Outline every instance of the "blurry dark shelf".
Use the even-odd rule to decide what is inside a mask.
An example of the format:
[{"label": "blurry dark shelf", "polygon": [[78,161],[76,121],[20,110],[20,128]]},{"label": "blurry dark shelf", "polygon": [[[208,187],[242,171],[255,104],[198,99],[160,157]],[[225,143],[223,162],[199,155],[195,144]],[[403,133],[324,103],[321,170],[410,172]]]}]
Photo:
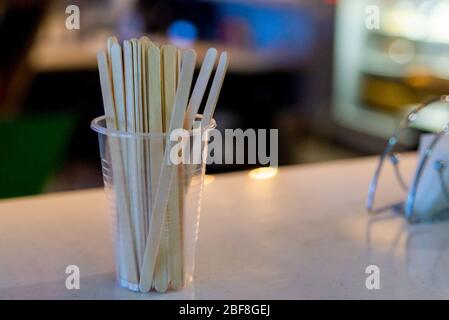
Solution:
[{"label": "blurry dark shelf", "polygon": [[[32,68],[37,72],[76,70],[97,69],[96,56],[97,52],[104,49],[107,39],[107,34],[88,40],[79,41],[75,39],[67,41],[37,41],[29,54],[29,61]],[[227,51],[230,57],[229,71],[234,72],[248,73],[253,72],[262,72],[274,70],[287,70],[300,67],[304,62],[293,56],[288,52],[276,52],[228,46],[218,42],[204,41],[198,41],[191,46],[197,51],[197,64],[200,64],[208,48],[212,47],[216,48],[219,52]],[[150,39],[160,43],[169,43],[169,39],[163,36],[150,34]]]},{"label": "blurry dark shelf", "polygon": [[440,48],[444,48],[446,49],[446,51],[449,46],[449,42],[446,42],[439,40],[420,39],[411,37],[405,34],[397,33],[390,33],[386,32],[381,29],[377,30],[369,30],[368,34],[366,35],[371,36],[375,36],[380,38],[393,39],[406,39],[418,45],[422,45],[427,47]]}]

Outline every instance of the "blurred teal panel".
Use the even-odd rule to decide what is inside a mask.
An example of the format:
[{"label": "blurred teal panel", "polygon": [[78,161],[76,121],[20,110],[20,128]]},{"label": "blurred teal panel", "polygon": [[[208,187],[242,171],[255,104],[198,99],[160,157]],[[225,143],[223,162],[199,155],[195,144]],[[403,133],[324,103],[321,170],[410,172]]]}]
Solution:
[{"label": "blurred teal panel", "polygon": [[12,197],[37,194],[41,192],[49,178],[62,165],[74,125],[76,121],[76,117],[69,114],[53,114],[49,115],[23,116],[16,118],[0,119],[0,198]]}]

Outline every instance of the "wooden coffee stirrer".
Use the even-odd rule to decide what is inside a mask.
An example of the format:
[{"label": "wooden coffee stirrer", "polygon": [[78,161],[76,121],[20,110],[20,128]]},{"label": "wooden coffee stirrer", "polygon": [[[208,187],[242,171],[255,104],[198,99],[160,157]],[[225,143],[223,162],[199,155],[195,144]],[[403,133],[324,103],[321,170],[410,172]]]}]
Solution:
[{"label": "wooden coffee stirrer", "polygon": [[[138,251],[140,241],[139,234],[139,217],[140,213],[139,194],[139,182],[137,162],[137,143],[136,139],[127,139],[127,153],[128,159],[127,163],[128,181],[128,194],[129,198],[131,219],[133,227],[133,237],[137,252]],[[136,131],[136,121],[134,101],[134,81],[133,58],[133,49],[131,41],[125,40],[123,44],[124,76],[125,80],[125,92],[126,114],[126,128],[128,132],[135,133]],[[138,262],[141,261],[140,255],[136,252],[136,258]]]},{"label": "wooden coffee stirrer", "polygon": [[142,94],[142,106],[143,120],[142,118],[143,124],[143,130],[145,133],[149,133],[149,119],[150,115],[148,107],[148,84],[147,86],[148,78],[148,74],[149,72],[147,56],[148,56],[148,50],[151,42],[149,38],[144,36],[139,39],[139,41],[141,44],[141,55],[142,77],[142,86],[141,90]]},{"label": "wooden coffee stirrer", "polygon": [[112,73],[113,86],[114,92],[115,110],[116,114],[118,130],[122,131],[126,131],[127,124],[126,121],[125,91],[124,90],[124,75],[123,68],[122,51],[121,46],[117,43],[113,43],[110,48],[109,52],[109,56],[111,61]]},{"label": "wooden coffee stirrer", "polygon": [[197,79],[192,93],[186,113],[184,124],[184,129],[191,130],[193,126],[194,121],[199,109],[209,81],[210,77],[214,67],[217,55],[217,51],[214,47],[207,50]]},{"label": "wooden coffee stirrer", "polygon": [[[162,93],[163,97],[162,101],[163,127],[163,131],[168,133],[170,120],[172,113],[174,100],[176,91],[177,55],[177,48],[171,45],[164,45],[161,50],[162,58],[162,76],[163,74]],[[170,194],[169,203],[163,213],[167,216],[164,222],[161,241],[158,252],[154,277],[154,287],[159,292],[165,292],[168,288],[170,279],[169,274],[169,252],[170,230],[169,226],[171,217],[177,209],[175,208],[171,208],[171,204],[170,200],[173,198]],[[173,183],[171,191],[173,193]]]},{"label": "wooden coffee stirrer", "polygon": [[[193,126],[194,121],[199,109],[209,81],[209,79],[215,64],[217,53],[217,49],[211,48],[207,50],[197,79],[188,105],[184,121],[184,129],[191,130]],[[185,164],[181,166],[182,171],[181,174],[182,178],[181,181],[183,182],[182,186],[184,194],[186,192],[191,180],[192,173],[196,165],[194,163],[190,164]],[[190,160],[193,160],[194,156],[190,151]],[[194,146],[190,146],[191,151]],[[193,143],[195,143],[195,139],[193,139]]]},{"label": "wooden coffee stirrer", "polygon": [[[139,286],[142,292],[147,292],[150,290],[155,269],[156,259],[159,249],[160,243],[165,217],[164,213],[168,201],[170,190],[170,184],[172,177],[174,167],[170,162],[170,149],[173,144],[168,137],[166,142],[166,146],[159,180],[152,212],[152,218],[150,224],[150,229],[146,243],[143,263],[141,267],[141,274]],[[196,56],[194,50],[188,50],[183,54],[181,71],[175,98],[173,111],[168,132],[171,132],[176,129],[182,128],[187,104],[189,99],[190,90],[195,66]]]},{"label": "wooden coffee stirrer", "polygon": [[[153,43],[149,42],[147,62],[148,66],[148,80],[147,84],[149,119],[149,129],[151,133],[155,134],[155,138],[151,139],[150,144],[150,169],[148,173],[151,177],[151,204],[154,204],[156,195],[157,183],[159,179],[163,156],[164,140],[162,135],[163,131],[162,106],[162,98],[161,57],[161,50]],[[166,257],[162,258],[159,254],[154,273],[159,275],[159,281],[155,281],[154,286],[159,292],[167,289],[168,279]]]},{"label": "wooden coffee stirrer", "polygon": [[[179,170],[181,166],[175,166],[175,172],[172,174],[170,191],[166,210],[167,220],[166,218],[168,246],[167,257],[169,280],[171,286],[174,290],[182,287],[183,278],[182,277],[182,244],[181,240],[182,230],[182,205],[184,196],[180,191],[180,179]],[[175,95],[180,81],[181,55],[179,50],[173,46],[166,46],[169,59],[165,61],[169,67],[168,70],[164,69],[164,83],[170,87],[170,92],[164,92],[166,99],[164,104],[165,108],[166,125],[165,130],[167,134],[170,134],[169,123],[173,112]]]},{"label": "wooden coffee stirrer", "polygon": [[[126,111],[125,98],[125,91],[124,87],[125,83],[123,67],[122,52],[121,46],[117,43],[113,43],[110,49],[110,55],[112,66],[112,74],[114,94],[115,107],[117,123],[117,127],[119,131],[127,131]],[[125,152],[122,152],[124,168],[128,168],[128,160]],[[121,139],[121,151],[127,150],[126,139]]]},{"label": "wooden coffee stirrer", "polygon": [[[146,164],[145,157],[145,143],[144,139],[138,139],[138,143],[139,183],[140,188],[139,191],[139,197],[141,210],[140,215],[140,230],[143,236],[142,239],[144,247],[145,242],[146,228],[147,223],[146,220],[146,206],[147,194],[146,185],[145,168]],[[136,62],[137,68],[137,85],[135,88],[138,99],[137,108],[138,112],[137,125],[137,129],[139,133],[145,133],[144,123],[145,117],[143,103],[143,75],[144,65],[142,59],[143,45],[140,40],[136,40],[137,46],[137,58]]]},{"label": "wooden coffee stirrer", "polygon": [[[142,133],[149,133],[148,119],[149,117],[148,103],[147,88],[147,77],[148,72],[147,53],[150,40],[144,36],[139,39],[139,43],[141,47],[141,60],[140,58],[141,66],[141,98],[142,120]],[[144,212],[142,213],[144,216],[144,233],[147,234],[149,227],[149,220],[151,209],[151,176],[149,175],[150,169],[149,143],[149,139],[143,139],[143,153],[142,158],[143,164],[142,171],[142,175],[144,187],[143,204]]]},{"label": "wooden coffee stirrer", "polygon": [[[128,191],[133,234],[134,242],[136,246],[136,251],[143,250],[144,244],[141,244],[141,236],[138,231],[141,211],[140,207],[139,196],[140,189],[139,184],[139,174],[137,158],[137,139],[127,139],[128,171]],[[125,40],[123,45],[124,59],[125,96],[126,108],[127,131],[135,134],[137,130],[136,117],[136,113],[134,91],[134,76],[133,53],[133,46],[131,41]],[[140,267],[141,254],[136,253],[136,258]]]},{"label": "wooden coffee stirrer", "polygon": [[220,56],[219,61],[214,77],[206,103],[203,114],[201,122],[201,127],[204,128],[209,125],[212,119],[217,103],[220,93],[226,72],[228,65],[228,57],[226,52],[222,52]]},{"label": "wooden coffee stirrer", "polygon": [[[108,47],[112,69],[112,78],[113,82],[117,129],[124,132],[127,131],[126,106],[125,97],[125,81],[123,65],[122,49],[115,39],[112,39],[109,43]],[[128,149],[128,138],[120,138],[120,151],[123,167],[123,186],[124,192],[122,196],[126,201],[127,212],[128,218],[123,222],[118,224],[120,229],[121,227],[122,233],[129,233],[126,237],[127,241],[131,241],[130,245],[132,245],[135,250],[134,228],[135,229],[132,223],[132,219],[131,200],[129,194],[129,174],[127,174],[129,160],[128,153],[124,151]],[[125,248],[125,250],[129,250],[129,248]]]},{"label": "wooden coffee stirrer", "polygon": [[[118,43],[116,37],[109,37],[107,40],[107,52],[104,54],[106,55],[107,69],[109,80],[111,88],[112,107],[114,126],[114,128],[118,129],[118,122],[116,106],[115,102],[114,91],[112,75],[112,60],[111,56],[112,46],[113,44]],[[97,57],[97,62],[98,60],[98,55]]]},{"label": "wooden coffee stirrer", "polygon": [[123,45],[124,57],[124,66],[125,88],[125,93],[127,128],[128,132],[136,132],[136,122],[134,100],[134,84],[133,61],[133,49],[130,41],[125,40]]},{"label": "wooden coffee stirrer", "polygon": [[[143,212],[144,191],[142,177],[142,164],[141,156],[143,152],[141,139],[137,138],[129,141],[130,148],[129,149],[130,154],[129,167],[131,185],[132,193],[130,191],[132,207],[132,218],[134,229],[134,237],[136,245],[137,260],[139,265],[143,262],[143,252],[145,245],[145,226]],[[130,105],[127,111],[129,115],[127,121],[130,124],[129,131],[135,133],[140,133],[141,125],[139,120],[140,112],[140,102],[139,104],[140,94],[139,92],[140,84],[138,57],[138,40],[132,39],[124,43],[126,51],[125,62],[126,66],[125,75],[127,74],[129,79],[125,85],[127,94],[126,100]]]},{"label": "wooden coffee stirrer", "polygon": [[[124,267],[119,270],[121,279],[131,283],[136,283],[139,281],[138,274],[138,266],[134,249],[131,228],[131,221],[127,202],[122,195],[126,195],[125,186],[124,170],[120,148],[120,143],[114,138],[109,138],[109,144],[112,164],[111,165],[113,171],[115,192],[117,205],[116,212],[118,221],[121,226],[118,230],[118,236],[122,246],[119,246],[119,258],[125,260]],[[117,122],[117,118],[114,105],[114,98],[110,64],[104,51],[100,51],[97,55],[98,66],[99,70],[101,87],[106,119],[106,124],[109,129],[118,130]]]},{"label": "wooden coffee stirrer", "polygon": [[151,202],[154,203],[157,186],[163,155],[163,146],[164,140],[162,136],[163,131],[162,118],[162,102],[161,71],[161,53],[159,48],[154,43],[150,42],[148,49],[148,71],[147,91],[148,95],[149,131],[155,135],[160,134],[160,139],[155,138],[150,144],[150,161],[151,169],[149,173],[151,176]]}]

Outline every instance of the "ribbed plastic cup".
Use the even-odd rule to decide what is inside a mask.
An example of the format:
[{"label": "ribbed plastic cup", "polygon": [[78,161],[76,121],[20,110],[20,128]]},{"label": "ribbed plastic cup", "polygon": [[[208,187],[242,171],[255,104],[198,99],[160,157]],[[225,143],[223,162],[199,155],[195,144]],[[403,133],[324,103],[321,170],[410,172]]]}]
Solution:
[{"label": "ribbed plastic cup", "polygon": [[193,283],[195,251],[198,236],[206,156],[209,131],[216,127],[214,119],[207,127],[189,131],[187,135],[188,146],[186,148],[195,161],[185,161],[179,165],[163,161],[164,148],[168,140],[168,134],[136,133],[112,130],[106,127],[106,116],[101,116],[92,121],[91,128],[98,133],[101,162],[105,190],[109,200],[112,219],[112,237],[115,250],[116,276],[119,285],[133,291],[139,291],[139,282],[144,269],[143,260],[148,237],[151,231],[152,217],[155,201],[161,201],[158,191],[162,165],[172,166],[168,200],[163,214],[164,218],[151,285],[151,289],[160,292],[183,289]]}]

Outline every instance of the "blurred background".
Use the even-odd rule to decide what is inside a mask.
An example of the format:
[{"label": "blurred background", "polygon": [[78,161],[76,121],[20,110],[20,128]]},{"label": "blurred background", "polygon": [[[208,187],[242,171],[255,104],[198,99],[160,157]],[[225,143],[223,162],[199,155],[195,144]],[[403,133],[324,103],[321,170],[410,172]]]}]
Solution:
[{"label": "blurred background", "polygon": [[[425,98],[449,92],[449,0],[198,0],[194,1],[92,0],[88,1],[12,0],[0,2],[0,38],[2,42],[0,53],[0,198],[102,186],[97,137],[89,128],[91,119],[103,113],[103,109],[95,53],[105,47],[107,36],[116,35],[120,40],[147,35],[158,42],[193,47],[202,55],[209,46],[229,52],[231,61],[217,109],[216,118],[220,128],[279,128],[279,163],[285,165],[341,159],[379,153],[404,113]],[[416,124],[415,133],[405,137],[401,143],[404,149],[416,150],[418,133],[436,130],[442,123],[449,122],[449,112],[439,105],[425,112]],[[80,30],[66,29],[66,8],[76,4],[80,10]],[[251,168],[256,166],[213,165],[207,169],[210,174]]]}]

